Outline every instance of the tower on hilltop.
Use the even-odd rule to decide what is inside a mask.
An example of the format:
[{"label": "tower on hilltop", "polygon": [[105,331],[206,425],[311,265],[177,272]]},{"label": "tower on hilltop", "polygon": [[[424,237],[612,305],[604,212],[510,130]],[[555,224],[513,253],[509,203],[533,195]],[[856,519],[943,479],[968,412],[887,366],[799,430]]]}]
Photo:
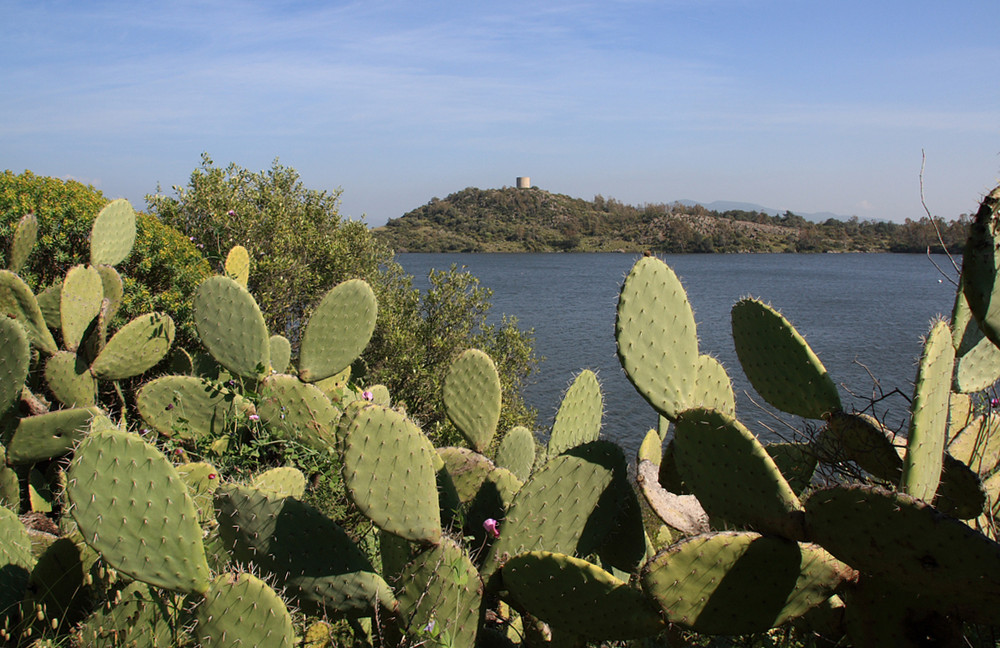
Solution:
[{"label": "tower on hilltop", "polygon": [[521,177],[516,177],[516,187],[520,189],[526,189],[531,188],[531,184],[530,177],[526,176]]}]

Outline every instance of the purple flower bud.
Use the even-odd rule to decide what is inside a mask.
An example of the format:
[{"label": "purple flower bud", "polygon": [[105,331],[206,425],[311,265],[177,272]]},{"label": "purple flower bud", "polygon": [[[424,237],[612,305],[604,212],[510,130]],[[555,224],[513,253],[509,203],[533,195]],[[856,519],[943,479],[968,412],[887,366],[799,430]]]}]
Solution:
[{"label": "purple flower bud", "polygon": [[374,397],[373,393],[370,391],[365,390],[367,391],[362,392],[362,398],[367,401],[372,401]]},{"label": "purple flower bud", "polygon": [[493,538],[498,538],[499,536],[498,524],[496,520],[492,518],[487,518],[483,523],[483,527],[487,532],[493,536]]},{"label": "purple flower bud", "polygon": [[1000,407],[1000,399],[999,399],[995,397],[990,400],[990,403],[991,407],[995,408]]},{"label": "purple flower bud", "polygon": [[227,215],[231,217],[236,216],[236,211],[231,209],[227,211]]},{"label": "purple flower bud", "polygon": [[254,422],[256,422],[260,420],[260,416],[256,414],[249,414],[249,419]]}]

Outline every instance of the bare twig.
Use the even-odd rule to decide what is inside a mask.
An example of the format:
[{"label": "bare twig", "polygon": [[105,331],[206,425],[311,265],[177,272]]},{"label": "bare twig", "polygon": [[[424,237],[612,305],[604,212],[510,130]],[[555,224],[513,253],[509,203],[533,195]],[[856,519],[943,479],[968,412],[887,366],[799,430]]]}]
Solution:
[{"label": "bare twig", "polygon": [[[952,256],[945,243],[937,223],[928,208],[925,199],[923,178],[926,159],[926,154],[922,148],[922,159],[919,177],[920,197],[922,206],[930,222],[933,227],[944,252],[948,257],[951,262],[956,274],[960,274],[960,269],[956,261]],[[939,267],[938,269],[953,285],[958,286],[957,281],[946,274],[940,268]],[[929,259],[930,257],[930,246],[928,246],[927,253]]]}]

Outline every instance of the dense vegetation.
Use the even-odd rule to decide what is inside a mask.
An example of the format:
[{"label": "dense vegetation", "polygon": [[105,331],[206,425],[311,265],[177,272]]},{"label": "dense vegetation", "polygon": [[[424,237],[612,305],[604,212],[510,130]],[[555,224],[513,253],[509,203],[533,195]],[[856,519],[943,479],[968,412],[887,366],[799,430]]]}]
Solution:
[{"label": "dense vegetation", "polygon": [[777,216],[738,210],[722,212],[711,211],[699,205],[688,206],[679,203],[633,206],[599,196],[590,201],[536,189],[487,189],[467,188],[441,200],[437,198],[376,230],[377,236],[396,251],[425,252],[538,252],[569,251],[580,252],[649,251],[665,253],[707,252],[907,252],[942,251],[936,228],[949,251],[959,252],[967,239],[968,215],[948,223],[941,218],[908,220],[902,224],[854,218],[813,223],[789,211]]},{"label": "dense vegetation", "polygon": [[454,433],[440,406],[440,387],[444,370],[456,353],[475,346],[495,357],[505,392],[501,428],[533,424],[534,416],[521,398],[521,385],[536,365],[529,333],[520,332],[514,317],[488,322],[491,291],[478,285],[478,279],[455,268],[433,275],[430,290],[422,295],[412,287],[411,279],[393,259],[393,252],[361,222],[340,218],[338,193],[305,188],[297,172],[275,161],[270,169],[256,173],[233,164],[219,168],[206,153],[185,187],[174,187],[174,197],[158,193],[147,197],[150,212],[159,220],[188,236],[217,268],[233,245],[246,246],[252,260],[248,286],[260,305],[270,330],[288,337],[296,353],[301,326],[320,297],[333,286],[349,278],[361,278],[371,285],[379,303],[378,324],[373,338],[362,358],[367,368],[367,381],[384,384],[437,441]]}]

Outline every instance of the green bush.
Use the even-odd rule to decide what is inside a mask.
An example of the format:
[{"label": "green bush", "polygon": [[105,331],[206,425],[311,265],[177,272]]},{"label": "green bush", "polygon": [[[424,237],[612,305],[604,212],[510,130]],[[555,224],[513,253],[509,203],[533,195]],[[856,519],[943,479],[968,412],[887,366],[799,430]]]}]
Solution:
[{"label": "green bush", "polygon": [[[15,225],[25,213],[33,212],[38,220],[39,232],[36,247],[19,273],[36,293],[62,279],[67,269],[73,265],[88,262],[88,240],[92,223],[103,206],[109,202],[98,189],[75,181],[64,181],[26,171],[18,175],[7,169],[0,178],[0,240],[11,241]],[[125,289],[123,304],[110,328],[116,329],[134,317],[154,310],[167,312],[177,324],[177,343],[184,347],[195,338],[191,315],[190,297],[198,283],[210,274],[210,267],[189,239],[147,215],[139,214],[137,220],[137,237],[132,253],[118,268],[123,277]],[[0,249],[0,263],[6,267],[8,250]]]},{"label": "green bush", "polygon": [[288,336],[296,353],[301,324],[308,316],[313,306],[332,286],[351,278],[365,279],[373,288],[379,303],[379,315],[375,334],[362,358],[368,368],[367,383],[385,383],[393,397],[438,440],[453,439],[454,431],[445,419],[440,401],[440,383],[454,354],[478,346],[496,359],[505,394],[500,428],[534,424],[534,414],[524,403],[519,389],[536,364],[529,335],[518,330],[514,319],[505,319],[498,325],[486,324],[490,295],[473,276],[455,269],[432,277],[433,287],[423,298],[412,286],[412,280],[394,260],[391,250],[377,239],[363,222],[342,219],[339,213],[339,193],[306,189],[296,171],[275,161],[269,170],[252,172],[233,164],[220,169],[206,153],[185,187],[175,187],[173,198],[159,193],[146,197],[151,214],[195,240],[219,270],[229,249],[238,244],[247,247],[252,260],[248,287],[265,314],[269,330]]}]

